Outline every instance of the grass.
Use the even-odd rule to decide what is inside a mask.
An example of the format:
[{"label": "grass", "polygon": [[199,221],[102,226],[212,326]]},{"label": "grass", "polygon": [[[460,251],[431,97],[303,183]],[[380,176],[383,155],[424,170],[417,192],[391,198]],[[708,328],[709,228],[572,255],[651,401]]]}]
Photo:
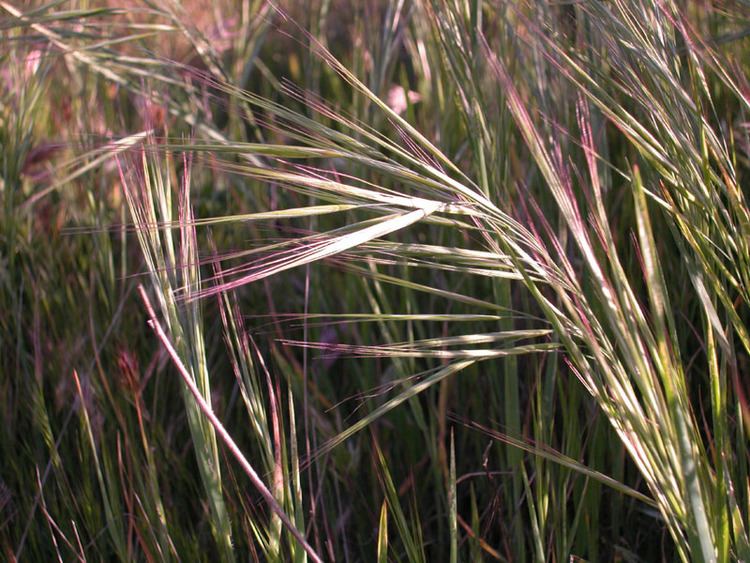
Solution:
[{"label": "grass", "polygon": [[747,372],[750,366],[750,208],[747,197],[750,9],[745,2],[585,1],[571,3],[422,0],[271,2],[255,0],[201,4],[135,0],[122,6],[100,2],[0,3],[0,201],[0,398],[0,549],[6,560],[494,561],[750,561]]}]

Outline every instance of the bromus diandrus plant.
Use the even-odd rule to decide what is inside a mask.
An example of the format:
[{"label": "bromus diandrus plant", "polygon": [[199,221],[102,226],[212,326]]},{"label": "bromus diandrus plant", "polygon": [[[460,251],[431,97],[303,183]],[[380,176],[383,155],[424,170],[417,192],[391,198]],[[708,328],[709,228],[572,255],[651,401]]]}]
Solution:
[{"label": "bromus diandrus plant", "polygon": [[[107,386],[108,354],[97,344],[96,379],[72,359],[83,444],[79,457],[99,485],[84,488],[85,507],[78,507],[62,463],[39,479],[23,479],[21,470],[3,472],[0,487],[33,487],[37,499],[24,501],[27,532],[2,532],[2,545],[7,552],[88,553],[162,560],[216,551],[221,559],[385,561],[750,560],[746,374],[748,367],[748,157],[747,6],[636,0],[566,3],[423,0],[349,3],[321,0],[306,8],[247,0],[232,22],[217,4],[216,32],[172,2],[148,2],[139,10],[48,6],[24,11],[5,1],[3,30],[30,32],[105,100],[109,85],[153,111],[114,141],[66,160],[53,180],[33,187],[9,164],[4,172],[4,217],[33,211],[114,160],[117,168],[102,180],[120,186],[132,225],[118,227],[119,250],[102,228],[94,273],[109,267],[109,289],[122,282],[119,304],[139,281],[154,336],[139,344],[148,377],[121,353],[129,400],[119,401]],[[32,424],[53,460],[66,433],[38,382]],[[20,312],[45,280],[23,273],[4,281],[3,302]],[[159,32],[181,42],[195,56],[189,65],[160,58]],[[5,251],[29,261],[33,251],[14,226],[3,230]],[[173,452],[184,414],[191,455],[154,455],[151,442]],[[19,352],[40,333],[20,320],[7,324]],[[183,468],[174,486],[159,479],[159,466]],[[182,402],[168,403],[160,389],[167,384],[182,390]],[[17,351],[14,363],[41,376],[42,369]],[[116,418],[116,431],[96,423],[98,408]],[[118,340],[128,342],[130,321],[119,321]],[[127,318],[143,319],[143,308],[133,299]],[[19,122],[3,118],[3,140]],[[141,261],[127,251],[134,231]],[[70,543],[63,527],[85,536]],[[36,112],[37,97],[19,101]],[[117,283],[110,264],[121,263]]]},{"label": "bromus diandrus plant", "polygon": [[[140,245],[151,277],[151,284],[157,291],[158,303],[176,352],[181,361],[181,371],[185,370],[203,398],[210,400],[211,390],[207,364],[201,307],[197,302],[188,307],[178,307],[175,292],[181,286],[192,287],[200,282],[197,245],[192,225],[188,169],[183,180],[187,185],[178,191],[172,188],[172,174],[162,172],[170,168],[161,166],[159,161],[150,162],[143,153],[139,168],[128,167],[137,180],[128,179],[121,171],[121,180],[130,211],[136,226]],[[212,511],[212,531],[223,559],[232,560],[231,527],[222,492],[222,483],[215,431],[196,405],[188,387],[184,391],[190,429],[202,482]],[[170,225],[175,222],[184,226],[177,234],[170,228],[160,227],[165,223]],[[175,190],[182,197],[178,200],[173,199]]]}]

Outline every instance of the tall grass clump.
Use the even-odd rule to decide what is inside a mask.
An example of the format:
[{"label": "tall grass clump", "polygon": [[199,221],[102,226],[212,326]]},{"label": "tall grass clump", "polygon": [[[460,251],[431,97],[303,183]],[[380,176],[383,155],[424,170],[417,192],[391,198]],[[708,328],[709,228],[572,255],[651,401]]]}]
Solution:
[{"label": "tall grass clump", "polygon": [[9,560],[90,559],[309,561],[750,561],[746,373],[750,365],[750,212],[747,197],[750,9],[742,2],[714,3],[625,0],[572,2],[413,0],[284,2],[220,0],[210,12],[199,3],[160,0],[127,4],[56,2],[27,7],[0,1],[2,41],[0,287],[0,382],[4,402],[0,452],[0,549]]}]

